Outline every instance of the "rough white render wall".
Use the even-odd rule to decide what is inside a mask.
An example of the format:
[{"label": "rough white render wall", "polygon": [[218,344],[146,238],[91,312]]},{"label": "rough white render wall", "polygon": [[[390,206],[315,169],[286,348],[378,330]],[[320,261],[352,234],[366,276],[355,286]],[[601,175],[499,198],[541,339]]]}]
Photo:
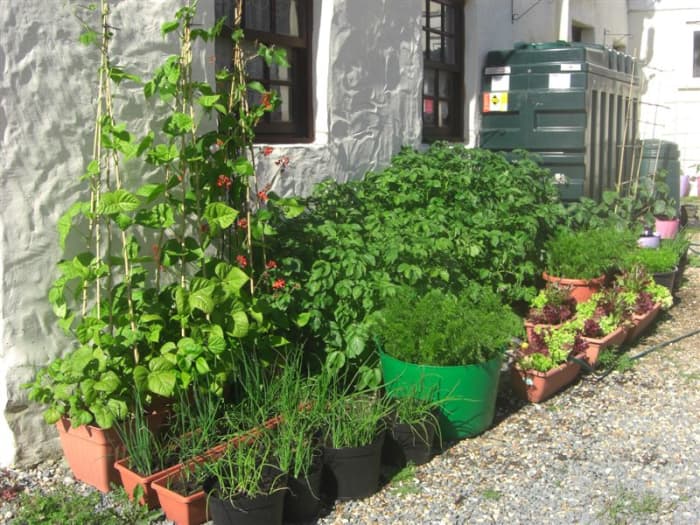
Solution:
[{"label": "rough white render wall", "polygon": [[387,165],[392,155],[398,152],[403,145],[417,146],[421,139],[421,108],[422,66],[420,32],[422,0],[325,0],[314,2],[320,26],[315,42],[314,83],[317,88],[327,85],[327,90],[315,93],[315,104],[317,135],[312,145],[275,146],[275,154],[266,159],[271,165],[276,155],[288,155],[291,167],[276,182],[277,190],[284,194],[307,194],[318,181],[331,177],[341,181],[361,177],[367,172]]},{"label": "rough white render wall", "polygon": [[700,119],[700,78],[692,77],[693,51],[693,33],[700,30],[700,4],[695,0],[676,0],[672,5],[666,2],[657,3],[650,0],[631,0],[629,14],[632,45],[637,50],[643,67],[642,72],[646,82],[642,97],[640,136],[645,139],[661,139],[677,143],[680,149],[682,173],[693,175],[697,172],[694,165],[700,164],[700,131],[697,124]]},{"label": "rough white render wall", "polygon": [[[40,406],[26,401],[26,392],[19,386],[32,378],[35,368],[69,349],[71,343],[57,327],[46,297],[50,284],[56,276],[55,267],[61,255],[55,227],[58,218],[73,201],[90,154],[97,52],[78,43],[79,28],[71,8],[79,2],[30,0],[16,1],[0,0],[0,183],[0,332],[2,339],[0,350],[0,465],[31,463],[57,451],[56,431],[42,422]],[[175,0],[148,2],[126,0],[114,3],[112,23],[115,27],[114,55],[121,66],[138,73],[148,72],[166,56],[176,51],[172,40],[160,38],[160,24],[172,16],[181,3]],[[119,115],[130,122],[130,128],[142,132],[152,117],[152,111],[140,103],[140,89],[120,90],[116,100]],[[206,65],[206,49],[198,52],[197,61]],[[202,17],[210,16],[205,8]]]},{"label": "rough white render wall", "polygon": [[[32,463],[59,451],[55,430],[42,422],[40,406],[28,402],[20,385],[32,378],[35,368],[68,350],[72,342],[60,333],[47,300],[48,287],[56,276],[55,265],[61,255],[54,224],[73,200],[90,153],[95,71],[98,58],[95,50],[77,44],[78,27],[69,2],[54,0],[0,0],[0,246],[0,465]],[[315,183],[330,176],[342,180],[360,177],[368,170],[384,167],[402,145],[419,145],[422,69],[420,38],[421,0],[315,0],[315,18],[320,26],[315,41],[314,83],[324,91],[315,93],[319,132],[315,144],[275,146],[276,154],[290,156],[291,165],[274,189],[284,194],[307,194]],[[172,39],[161,39],[159,27],[185,2],[178,0],[141,1],[123,0],[114,3],[112,22],[117,29],[112,50],[117,62],[128,70],[146,77],[164,57],[177,51]],[[145,131],[157,115],[150,104],[144,105],[138,89],[120,90],[117,98],[118,114],[137,134]],[[210,48],[197,48],[195,58],[205,78],[211,79]],[[199,0],[203,23],[212,22],[214,0]],[[134,165],[130,175],[137,178],[144,173]]]}]

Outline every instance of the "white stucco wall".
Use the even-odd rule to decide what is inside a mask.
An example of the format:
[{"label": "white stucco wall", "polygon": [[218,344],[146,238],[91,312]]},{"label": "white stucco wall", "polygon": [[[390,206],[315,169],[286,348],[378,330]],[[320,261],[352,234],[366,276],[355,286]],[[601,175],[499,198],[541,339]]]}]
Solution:
[{"label": "white stucco wall", "polygon": [[[3,339],[0,352],[0,465],[34,462],[58,449],[54,429],[44,424],[37,405],[27,402],[25,392],[18,386],[32,378],[34,369],[67,350],[70,344],[57,327],[47,299],[50,283],[56,277],[55,266],[61,255],[57,242],[56,221],[73,200],[90,153],[94,95],[93,86],[98,55],[95,50],[77,43],[79,28],[71,10],[72,2],[32,0],[15,1],[0,0],[0,177],[0,333]],[[167,55],[177,51],[171,40],[160,37],[160,25],[176,11],[180,1],[136,2],[132,0],[114,3],[112,22],[115,27],[114,54],[121,66],[138,73],[149,71]],[[141,133],[152,115],[138,100],[140,88],[130,92],[120,91],[116,98],[118,113],[130,122],[130,128]],[[206,49],[198,49],[197,61],[206,65]],[[214,16],[204,7],[201,17]]]},{"label": "white stucco wall", "polygon": [[641,138],[667,140],[678,144],[681,155],[681,169],[683,173],[694,174],[696,170],[690,166],[700,163],[700,130],[697,125],[700,120],[700,78],[692,78],[693,31],[700,31],[700,4],[695,0],[681,0],[656,2],[652,0],[630,0],[629,5],[630,32],[634,34],[632,42],[644,66],[642,70],[646,86],[642,96],[641,127]]}]

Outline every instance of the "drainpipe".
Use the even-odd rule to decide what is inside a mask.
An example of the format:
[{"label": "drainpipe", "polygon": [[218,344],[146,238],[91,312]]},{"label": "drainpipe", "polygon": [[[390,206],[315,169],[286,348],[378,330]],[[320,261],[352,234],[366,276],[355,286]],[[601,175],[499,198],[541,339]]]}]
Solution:
[{"label": "drainpipe", "polygon": [[558,40],[566,41],[570,41],[570,0],[560,0],[560,4],[558,30]]}]

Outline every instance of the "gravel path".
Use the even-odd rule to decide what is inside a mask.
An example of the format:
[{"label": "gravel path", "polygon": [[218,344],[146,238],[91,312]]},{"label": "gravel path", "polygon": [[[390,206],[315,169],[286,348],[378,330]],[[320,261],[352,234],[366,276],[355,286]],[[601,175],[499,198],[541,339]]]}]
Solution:
[{"label": "gravel path", "polygon": [[[507,380],[502,381],[495,426],[479,436],[457,442],[427,464],[416,468],[402,481],[393,481],[369,499],[339,503],[317,522],[324,525],[351,524],[605,524],[647,523],[700,524],[700,333],[636,358],[632,370],[602,376],[588,375],[544,404],[526,404],[512,396]],[[650,333],[627,351],[629,357],[700,327],[696,318],[700,308],[700,268],[688,268],[674,307],[659,319]],[[0,490],[15,485],[34,491],[59,483],[70,483],[83,492],[92,489],[72,480],[62,460],[45,463],[27,471],[0,470]],[[14,507],[0,497],[0,523],[11,523]]]}]

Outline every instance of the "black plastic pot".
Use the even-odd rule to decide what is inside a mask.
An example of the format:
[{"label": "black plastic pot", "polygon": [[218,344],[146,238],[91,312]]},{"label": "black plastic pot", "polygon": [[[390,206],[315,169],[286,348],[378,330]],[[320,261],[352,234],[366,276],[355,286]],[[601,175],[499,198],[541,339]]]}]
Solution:
[{"label": "black plastic pot", "polygon": [[320,512],[321,506],[321,491],[323,464],[319,456],[318,464],[313,465],[307,476],[295,477],[290,475],[287,479],[287,492],[284,501],[284,521],[294,523],[309,522],[315,520]]},{"label": "black plastic pot", "polygon": [[283,515],[287,476],[274,467],[266,467],[268,479],[276,479],[276,489],[270,494],[262,494],[252,497],[241,494],[229,499],[220,498],[219,486],[214,478],[209,478],[203,483],[203,488],[208,497],[208,506],[210,515],[215,525],[281,525],[283,521]]},{"label": "black plastic pot", "polygon": [[422,424],[414,424],[400,423],[393,426],[391,433],[391,438],[395,443],[398,448],[398,453],[403,464],[413,463],[415,465],[420,465],[428,462],[432,456],[433,444],[435,436],[435,426],[429,422]]},{"label": "black plastic pot", "polygon": [[283,523],[283,515],[285,491],[280,490],[269,495],[260,495],[252,498],[238,497],[233,500],[223,500],[213,495],[209,495],[209,512],[215,525],[274,525]]},{"label": "black plastic pot", "polygon": [[673,271],[665,272],[653,273],[653,278],[656,283],[665,287],[673,294],[676,275],[678,270],[677,266]]},{"label": "black plastic pot", "polygon": [[329,499],[348,500],[365,498],[375,493],[379,487],[382,445],[386,434],[382,431],[371,444],[360,447],[336,448],[324,447],[324,461],[323,492]]}]

